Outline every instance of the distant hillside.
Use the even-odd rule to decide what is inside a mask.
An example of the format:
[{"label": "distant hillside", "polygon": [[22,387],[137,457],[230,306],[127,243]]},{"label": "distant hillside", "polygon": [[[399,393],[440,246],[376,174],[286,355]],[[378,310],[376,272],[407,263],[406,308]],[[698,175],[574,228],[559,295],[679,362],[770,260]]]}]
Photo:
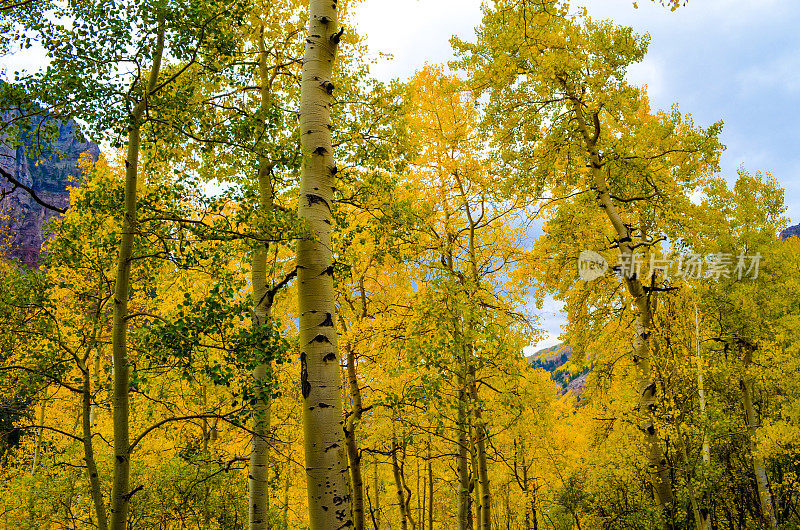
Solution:
[{"label": "distant hillside", "polygon": [[800,224],[792,226],[783,231],[782,231],[780,235],[781,239],[787,239],[792,236],[800,237]]},{"label": "distant hillside", "polygon": [[[79,177],[81,173],[77,162],[84,152],[96,160],[100,154],[96,143],[79,141],[80,132],[76,123],[58,123],[58,138],[55,144],[35,159],[26,154],[25,146],[14,147],[7,143],[0,143],[0,167],[24,185],[32,189],[35,194],[46,203],[59,208],[68,207],[70,177]],[[38,267],[42,244],[46,237],[43,231],[44,224],[58,213],[39,205],[26,191],[19,189],[14,190],[10,183],[0,178],[0,193],[3,197],[0,207],[0,247],[3,251],[3,257],[17,260],[31,267]]]},{"label": "distant hillside", "polygon": [[572,348],[568,345],[562,343],[549,348],[543,349],[527,357],[532,367],[537,368],[542,368],[551,374],[551,378],[559,385],[564,393],[571,393],[577,396],[581,394],[585,387],[586,379],[590,369],[586,368],[580,372],[572,375],[567,368],[567,364],[572,355]]}]

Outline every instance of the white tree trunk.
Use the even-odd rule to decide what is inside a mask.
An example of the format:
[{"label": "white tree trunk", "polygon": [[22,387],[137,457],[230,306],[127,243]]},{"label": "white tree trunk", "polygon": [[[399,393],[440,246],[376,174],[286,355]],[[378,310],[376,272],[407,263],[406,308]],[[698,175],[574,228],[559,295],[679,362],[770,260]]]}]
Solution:
[{"label": "white tree trunk", "polygon": [[311,530],[332,530],[351,526],[352,522],[344,437],[340,374],[337,341],[333,283],[333,261],[331,245],[332,215],[331,211],[336,171],[332,154],[330,108],[334,87],[331,76],[340,34],[337,25],[338,16],[336,0],[310,0],[310,16],[302,70],[300,113],[300,133],[303,158],[298,212],[300,219],[306,223],[314,237],[298,241],[297,256],[298,278],[299,332],[306,474]]}]

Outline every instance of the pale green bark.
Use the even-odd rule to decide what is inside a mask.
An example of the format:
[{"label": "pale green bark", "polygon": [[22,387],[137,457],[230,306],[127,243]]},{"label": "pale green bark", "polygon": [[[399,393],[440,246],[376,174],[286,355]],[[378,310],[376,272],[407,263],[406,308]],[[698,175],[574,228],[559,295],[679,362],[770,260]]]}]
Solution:
[{"label": "pale green bark", "polygon": [[331,81],[332,69],[339,38],[337,3],[333,0],[310,0],[310,16],[302,70],[300,110],[300,134],[303,157],[298,213],[314,237],[298,241],[297,253],[300,357],[303,405],[304,445],[310,524],[312,530],[334,530],[352,525],[347,463],[345,448],[339,364],[333,284],[333,258],[331,250],[332,207],[336,173],[331,136],[330,108],[334,87]]},{"label": "pale green bark", "polygon": [[127,348],[128,305],[133,244],[137,226],[137,190],[141,121],[147,107],[149,96],[155,88],[159,73],[164,46],[165,25],[163,15],[159,13],[157,42],[153,57],[153,64],[143,98],[139,101],[130,114],[127,153],[125,164],[126,171],[124,193],[124,217],[122,221],[121,238],[115,284],[114,307],[112,330],[113,394],[114,469],[110,511],[112,530],[126,530],[127,516],[130,498],[129,483],[130,461],[129,405],[129,364]]},{"label": "pale green bark", "polygon": [[[269,472],[271,413],[271,392],[269,386],[272,374],[272,367],[270,363],[262,363],[255,368],[253,376],[258,396],[253,411],[253,420],[252,449],[249,461],[249,530],[266,530],[270,529],[269,502]],[[268,243],[257,243],[253,251],[251,276],[253,308],[252,322],[254,328],[270,322],[272,300],[268,292],[268,273],[267,268],[269,247]],[[258,174],[259,206],[263,213],[271,212],[274,208],[274,191],[271,174],[272,165],[265,155],[260,154]],[[259,36],[259,74],[261,105],[261,115],[265,117],[271,105],[271,83],[267,63],[267,54],[262,30]],[[265,130],[268,125],[263,122]]]},{"label": "pale green bark", "polygon": [[92,431],[92,408],[93,402],[91,390],[91,372],[88,367],[84,365],[81,369],[83,373],[82,404],[82,440],[84,448],[84,458],[87,468],[87,473],[90,485],[90,490],[97,520],[97,525],[100,530],[106,530],[108,527],[108,523],[104,501],[100,481],[93,450]]}]

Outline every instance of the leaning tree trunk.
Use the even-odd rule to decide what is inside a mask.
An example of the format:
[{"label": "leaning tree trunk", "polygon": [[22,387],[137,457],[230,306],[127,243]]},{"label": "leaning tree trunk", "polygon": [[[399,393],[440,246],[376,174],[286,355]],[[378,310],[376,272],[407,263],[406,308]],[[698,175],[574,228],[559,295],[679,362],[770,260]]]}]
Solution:
[{"label": "leaning tree trunk", "polygon": [[309,515],[312,530],[337,529],[352,525],[342,414],[341,383],[337,345],[333,283],[333,260],[331,246],[332,204],[336,170],[332,154],[330,108],[334,86],[331,81],[332,68],[341,32],[337,28],[337,4],[335,0],[310,0],[310,17],[302,71],[300,110],[300,135],[303,158],[298,215],[311,231],[312,237],[299,240],[297,250],[300,358],[303,404],[304,443]]},{"label": "leaning tree trunk", "polygon": [[124,211],[115,283],[114,308],[112,329],[113,395],[114,469],[110,509],[112,530],[125,530],[130,497],[129,484],[130,460],[129,419],[129,362],[127,348],[128,307],[131,265],[134,239],[137,227],[137,191],[141,122],[148,104],[148,98],[155,88],[160,69],[164,46],[165,24],[163,14],[159,14],[157,42],[153,57],[153,63],[145,93],[130,114],[127,153],[125,164],[126,171],[124,191]]},{"label": "leaning tree trunk", "polygon": [[745,375],[740,381],[740,385],[745,413],[745,417],[750,447],[753,468],[756,480],[762,515],[771,529],[777,526],[777,519],[769,482],[764,463],[757,446],[757,433],[759,425],[753,402],[753,395],[754,381],[749,372],[752,361],[753,348],[745,345],[744,352],[744,367]]},{"label": "leaning tree trunk", "polygon": [[[650,300],[639,278],[635,274],[623,275],[627,291],[633,300],[637,309],[633,347],[633,362],[636,368],[639,396],[637,405],[639,428],[642,433],[648,464],[648,470],[657,503],[667,515],[672,510],[674,502],[671,480],[668,465],[659,441],[654,422],[653,411],[656,407],[656,383],[652,380],[651,367],[651,355],[649,338],[652,330],[652,309]],[[577,97],[571,97],[576,120],[584,140],[591,168],[594,186],[599,204],[606,214],[617,235],[621,257],[631,264],[635,249],[630,229],[624,222],[614,204],[602,169],[603,165],[597,145],[600,134],[600,124],[596,114],[593,118],[595,130],[591,133],[583,113],[580,102]]]},{"label": "leaning tree trunk", "polygon": [[396,492],[400,514],[400,526],[401,530],[407,530],[408,526],[407,524],[406,503],[403,487],[403,483],[397,457],[397,452],[399,449],[395,439],[393,436],[392,445],[392,468],[395,481]]}]

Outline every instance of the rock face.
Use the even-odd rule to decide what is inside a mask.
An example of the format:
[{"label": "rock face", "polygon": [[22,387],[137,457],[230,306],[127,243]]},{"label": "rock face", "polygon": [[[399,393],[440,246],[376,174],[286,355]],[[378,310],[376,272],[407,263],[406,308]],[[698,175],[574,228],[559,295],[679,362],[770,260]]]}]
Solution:
[{"label": "rock face", "polygon": [[559,385],[564,393],[570,393],[579,397],[585,387],[586,379],[590,369],[586,368],[582,371],[578,373],[571,373],[567,368],[567,364],[572,355],[572,348],[568,345],[562,343],[555,346],[538,351],[527,358],[533,368],[541,368],[550,373],[553,381]]},{"label": "rock face", "polygon": [[796,236],[796,237],[800,238],[800,224],[792,226],[781,232],[780,237],[785,240],[792,236]]},{"label": "rock face", "polygon": [[[84,153],[97,160],[100,150],[95,143],[78,141],[79,129],[75,123],[58,123],[58,141],[51,147],[46,149],[35,159],[26,154],[25,145],[14,148],[8,143],[0,144],[0,166],[20,182],[33,190],[40,199],[47,203],[60,208],[68,206],[70,179],[75,180],[82,174],[77,162]],[[25,190],[18,189],[4,197],[0,203],[0,247],[4,258],[14,260],[31,267],[39,267],[42,244],[46,237],[43,229],[48,220],[59,213],[39,205]],[[8,193],[13,187],[0,176],[0,187]]]}]

